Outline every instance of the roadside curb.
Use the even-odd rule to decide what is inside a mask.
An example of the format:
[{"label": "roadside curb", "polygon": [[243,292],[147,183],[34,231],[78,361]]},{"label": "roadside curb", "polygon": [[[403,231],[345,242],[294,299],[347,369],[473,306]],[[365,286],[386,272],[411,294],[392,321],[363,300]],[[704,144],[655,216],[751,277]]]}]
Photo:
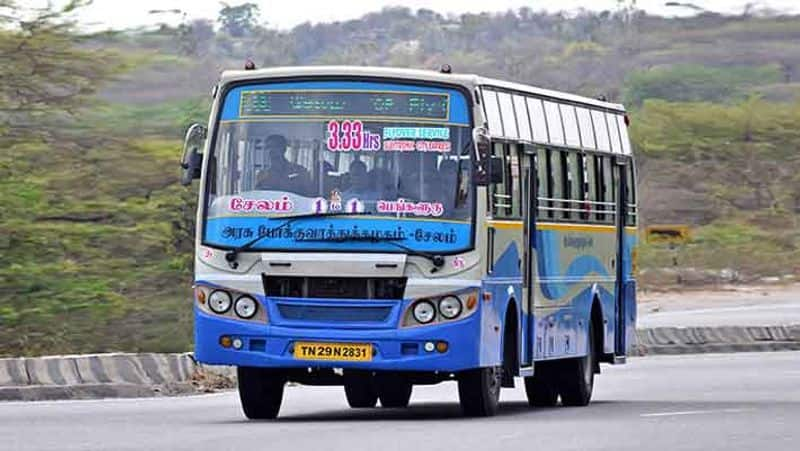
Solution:
[{"label": "roadside curb", "polygon": [[[212,392],[235,387],[235,367],[209,366],[197,363],[191,353],[160,354],[156,353],[111,353],[105,354],[4,358],[0,359],[0,401],[19,400],[27,401],[44,400],[148,397]],[[753,327],[736,326],[714,327],[661,327],[637,330],[636,337],[637,341],[632,347],[631,356],[800,350],[800,325]]]},{"label": "roadside curb", "polygon": [[800,350],[800,325],[788,325],[786,326],[732,326],[710,327],[660,327],[637,330],[637,342],[631,354],[636,356],[667,354],[671,355],[680,354],[744,352],[795,350]]},{"label": "roadside curb", "polygon": [[136,397],[160,395],[172,395],[214,391],[235,386],[235,372],[233,367],[209,366],[198,364],[190,353],[159,354],[155,353],[112,353],[104,354],[9,358],[0,359],[0,400],[88,399],[110,397]]}]

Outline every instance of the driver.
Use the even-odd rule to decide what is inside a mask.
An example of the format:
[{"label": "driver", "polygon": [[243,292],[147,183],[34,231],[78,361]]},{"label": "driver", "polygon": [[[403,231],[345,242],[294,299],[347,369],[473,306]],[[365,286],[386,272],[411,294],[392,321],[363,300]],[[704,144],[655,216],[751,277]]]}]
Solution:
[{"label": "driver", "polygon": [[256,189],[261,190],[287,191],[302,194],[307,193],[311,184],[308,172],[303,166],[290,162],[286,157],[286,151],[288,146],[286,138],[281,135],[271,135],[266,139],[265,146],[268,153],[269,163],[269,167],[265,170],[260,172],[256,184]]}]

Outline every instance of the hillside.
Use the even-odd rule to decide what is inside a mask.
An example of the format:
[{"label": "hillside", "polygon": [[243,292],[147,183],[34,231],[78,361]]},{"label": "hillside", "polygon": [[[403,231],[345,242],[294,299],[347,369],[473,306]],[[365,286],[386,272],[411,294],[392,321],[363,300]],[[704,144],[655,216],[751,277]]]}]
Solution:
[{"label": "hillside", "polygon": [[[89,53],[101,50],[122,57],[124,67],[113,74],[67,118],[38,120],[37,128],[58,133],[14,136],[23,119],[0,114],[0,291],[0,354],[189,349],[191,337],[190,295],[194,192],[176,184],[181,133],[192,120],[205,120],[210,89],[222,68],[238,68],[248,56],[261,67],[294,64],[359,64],[435,68],[445,61],[460,72],[471,72],[625,102],[632,114],[632,137],[639,160],[642,223],[683,223],[693,225],[694,242],[677,252],[681,265],[693,268],[698,283],[717,280],[719,271],[743,281],[800,272],[800,234],[797,227],[800,197],[800,17],[703,15],[679,19],[654,18],[633,10],[571,16],[534,13],[529,10],[453,17],[399,8],[368,14],[357,20],[332,24],[302,25],[283,33],[252,23],[241,29],[214,30],[206,21],[186,23],[177,28],[104,34],[75,40],[75,47]],[[653,288],[675,285],[671,251],[645,245],[642,250],[643,285]],[[0,51],[15,37],[0,33]],[[0,94],[0,109],[11,99]]]}]

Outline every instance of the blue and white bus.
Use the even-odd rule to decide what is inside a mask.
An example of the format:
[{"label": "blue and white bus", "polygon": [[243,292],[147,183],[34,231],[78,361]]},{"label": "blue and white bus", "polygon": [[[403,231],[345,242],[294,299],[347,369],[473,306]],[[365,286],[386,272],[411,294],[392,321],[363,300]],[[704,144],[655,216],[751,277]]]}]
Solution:
[{"label": "blue and white bus", "polygon": [[236,366],[242,407],[247,418],[276,418],[286,383],[343,386],[350,407],[407,407],[414,385],[457,381],[462,412],[471,416],[490,416],[497,412],[501,387],[512,387],[522,377],[531,406],[587,405],[601,363],[622,364],[633,336],[636,317],[634,267],[637,217],[634,162],[627,133],[627,118],[622,105],[477,76],[428,71],[357,67],[291,67],[224,72],[216,88],[208,128],[196,125],[188,130],[182,164],[184,184],[200,178],[195,267],[195,357],[202,363]]}]

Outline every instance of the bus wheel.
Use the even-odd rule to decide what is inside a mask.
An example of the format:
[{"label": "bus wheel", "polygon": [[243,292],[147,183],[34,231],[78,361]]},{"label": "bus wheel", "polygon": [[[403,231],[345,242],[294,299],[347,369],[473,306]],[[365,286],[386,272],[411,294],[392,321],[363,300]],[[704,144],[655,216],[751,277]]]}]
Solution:
[{"label": "bus wheel", "polygon": [[594,378],[594,372],[596,364],[595,359],[595,351],[594,334],[592,322],[589,325],[587,344],[587,355],[583,357],[575,359],[570,359],[563,362],[563,367],[559,381],[559,390],[563,406],[585,406],[589,404],[592,395]]},{"label": "bus wheel", "polygon": [[374,381],[370,374],[365,372],[353,372],[345,371],[344,376],[344,388],[347,401],[350,407],[355,408],[368,408],[375,407],[378,399],[378,394],[375,388]]},{"label": "bus wheel", "polygon": [[273,419],[277,417],[282,401],[285,382],[285,375],[270,369],[250,367],[237,367],[238,389],[241,402],[245,416],[250,419]]},{"label": "bus wheel", "polygon": [[462,411],[466,416],[481,417],[496,415],[498,409],[500,392],[502,381],[502,367],[487,367],[468,370],[459,375],[458,382],[459,399]]},{"label": "bus wheel", "polygon": [[409,403],[413,387],[413,385],[404,377],[397,375],[387,374],[389,375],[380,375],[377,379],[377,393],[381,403],[382,407],[391,408],[398,408],[407,407]]},{"label": "bus wheel", "polygon": [[534,376],[524,378],[525,390],[529,405],[535,407],[552,407],[556,405],[558,400],[558,393],[553,374],[551,362],[536,364]]}]

